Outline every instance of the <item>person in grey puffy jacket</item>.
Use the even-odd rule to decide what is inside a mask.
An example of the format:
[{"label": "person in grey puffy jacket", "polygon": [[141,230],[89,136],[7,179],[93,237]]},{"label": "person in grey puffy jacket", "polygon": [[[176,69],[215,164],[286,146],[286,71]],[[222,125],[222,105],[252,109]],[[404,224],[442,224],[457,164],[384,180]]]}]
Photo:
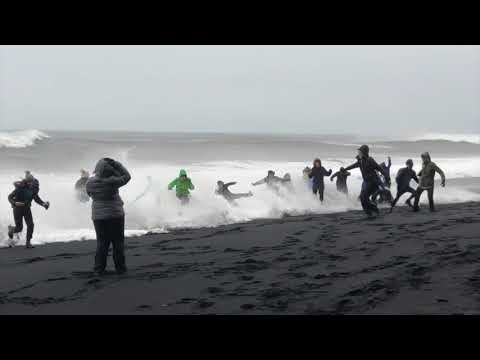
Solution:
[{"label": "person in grey puffy jacket", "polygon": [[124,221],[125,215],[123,207],[124,204],[119,194],[119,188],[125,185],[130,181],[131,177],[128,171],[120,162],[107,158],[103,158],[97,162],[94,172],[94,176],[89,179],[86,184],[86,191],[92,200],[92,218],[96,232],[97,242],[97,246],[94,270],[97,275],[102,275],[105,271],[107,260],[108,251],[111,241],[113,248],[113,257],[117,273],[122,274],[126,272],[126,268],[124,250]]}]

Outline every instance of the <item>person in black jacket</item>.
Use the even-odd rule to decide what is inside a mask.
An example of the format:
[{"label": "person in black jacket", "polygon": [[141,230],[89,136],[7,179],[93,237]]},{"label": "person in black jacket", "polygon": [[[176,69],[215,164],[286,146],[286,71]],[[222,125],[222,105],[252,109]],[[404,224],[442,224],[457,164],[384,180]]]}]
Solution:
[{"label": "person in black jacket", "polygon": [[335,177],[337,178],[336,185],[337,191],[342,192],[340,193],[348,194],[347,179],[349,175],[350,177],[350,172],[346,171],[344,167],[341,167],[340,170],[331,176],[330,180],[333,181]]},{"label": "person in black jacket", "polygon": [[309,174],[309,178],[313,179],[312,190],[316,197],[317,191],[319,194],[319,198],[321,202],[323,202],[324,196],[324,187],[325,189],[324,181],[324,177],[332,175],[332,170],[327,171],[322,165],[321,160],[317,158],[313,163],[313,168]]},{"label": "person in black jacket", "polygon": [[418,184],[419,180],[413,168],[413,162],[411,158],[406,161],[406,167],[400,169],[397,174],[396,178],[397,188],[397,193],[395,198],[392,203],[390,212],[392,212],[396,204],[401,196],[407,192],[411,194],[409,198],[406,200],[406,204],[412,208],[411,200],[415,198],[416,194],[416,190],[409,186],[412,179]]},{"label": "person in black jacket", "polygon": [[23,179],[14,183],[15,188],[8,197],[8,199],[13,209],[13,211],[15,226],[8,226],[8,236],[11,240],[14,234],[22,232],[23,228],[23,221],[24,219],[27,226],[26,241],[26,248],[34,248],[31,244],[31,240],[33,236],[34,226],[33,218],[31,210],[31,206],[32,200],[47,209],[48,209],[48,203],[43,202],[38,196],[38,192],[30,186],[26,179]]},{"label": "person in black jacket", "polygon": [[381,183],[379,187],[376,192],[372,195],[372,200],[375,204],[377,201],[377,197],[380,196],[380,203],[388,202],[392,202],[392,198],[390,190],[391,183],[390,182],[390,177],[391,159],[392,158],[388,157],[388,165],[384,162],[381,163],[380,166],[388,176],[388,179],[381,175]]},{"label": "person in black jacket", "polygon": [[370,200],[371,195],[376,191],[381,183],[381,181],[377,173],[378,170],[389,182],[390,178],[383,168],[381,168],[373,158],[369,156],[369,147],[366,145],[362,145],[358,150],[357,161],[353,164],[345,168],[346,172],[355,168],[360,168],[363,180],[360,196],[362,207],[368,217],[372,217],[372,212],[375,212],[378,216],[379,212],[378,207],[373,203]]}]

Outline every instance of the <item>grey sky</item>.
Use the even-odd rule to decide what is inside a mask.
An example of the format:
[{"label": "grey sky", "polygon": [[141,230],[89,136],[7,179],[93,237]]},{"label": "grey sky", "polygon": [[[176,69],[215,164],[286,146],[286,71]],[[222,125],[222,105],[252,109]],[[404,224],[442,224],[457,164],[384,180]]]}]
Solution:
[{"label": "grey sky", "polygon": [[39,129],[122,130],[245,132],[386,134],[397,133],[413,135],[412,126],[422,132],[480,132],[480,46],[0,46],[0,129],[35,128]]}]

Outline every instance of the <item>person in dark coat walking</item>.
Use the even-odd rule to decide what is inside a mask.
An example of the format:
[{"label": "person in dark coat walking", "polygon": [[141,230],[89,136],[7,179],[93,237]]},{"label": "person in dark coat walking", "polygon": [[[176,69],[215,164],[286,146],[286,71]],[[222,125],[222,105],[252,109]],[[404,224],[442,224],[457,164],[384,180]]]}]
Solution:
[{"label": "person in dark coat walking", "polygon": [[113,258],[116,270],[118,274],[124,274],[127,270],[124,251],[124,233],[125,215],[123,206],[124,204],[119,194],[119,188],[125,185],[130,181],[131,177],[127,169],[119,162],[109,158],[103,158],[97,162],[94,172],[94,176],[89,178],[86,184],[86,192],[92,199],[92,217],[97,239],[97,246],[95,260],[94,270],[97,275],[103,275],[106,268],[108,251],[111,243],[113,247]]},{"label": "person in dark coat walking", "polygon": [[370,199],[371,195],[376,192],[381,183],[380,179],[377,172],[381,173],[387,181],[390,181],[389,176],[383,168],[379,166],[377,162],[373,158],[369,156],[369,147],[366,145],[362,145],[358,150],[357,161],[353,164],[345,168],[346,172],[355,168],[360,168],[363,180],[360,196],[360,199],[363,209],[369,218],[372,217],[372,213],[375,212],[378,216],[379,212],[378,208]]}]

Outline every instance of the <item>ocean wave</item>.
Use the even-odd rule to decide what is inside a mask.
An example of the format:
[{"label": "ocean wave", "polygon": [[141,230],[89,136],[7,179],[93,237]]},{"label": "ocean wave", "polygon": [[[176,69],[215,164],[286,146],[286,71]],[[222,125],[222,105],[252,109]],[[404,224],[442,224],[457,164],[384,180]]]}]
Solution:
[{"label": "ocean wave", "polygon": [[472,134],[449,133],[451,134],[445,133],[428,133],[423,135],[409,139],[413,141],[428,140],[445,140],[455,142],[467,142],[476,144],[480,144],[480,134],[470,133]]},{"label": "ocean wave", "polygon": [[4,147],[9,148],[23,148],[35,145],[36,142],[49,137],[49,135],[39,130],[33,129],[31,130],[25,130],[6,132],[0,132],[0,148]]}]

